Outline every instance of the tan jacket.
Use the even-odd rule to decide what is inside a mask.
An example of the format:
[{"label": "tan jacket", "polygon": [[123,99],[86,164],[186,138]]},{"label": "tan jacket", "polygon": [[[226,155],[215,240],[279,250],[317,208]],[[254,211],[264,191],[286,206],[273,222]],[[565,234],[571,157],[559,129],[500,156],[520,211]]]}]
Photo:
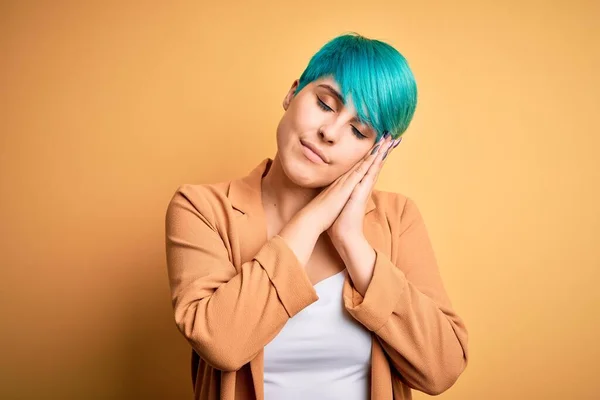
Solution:
[{"label": "tan jacket", "polygon": [[[284,240],[278,234],[267,241],[266,221],[261,198],[261,178],[272,159],[266,158],[248,176],[228,182],[212,184],[186,184],[179,187],[170,202],[166,214],[166,246],[168,270],[176,325],[192,347],[192,375],[196,399],[263,399],[263,349],[295,314],[319,299],[304,269]],[[355,289],[347,277],[343,287],[343,300],[346,310],[372,333],[371,400],[411,399],[411,388],[433,395],[443,392],[455,382],[466,366],[468,334],[463,320],[456,314],[445,291],[424,221],[415,203],[401,194],[374,190],[365,209],[364,234],[377,253],[373,276],[364,298]]]}]

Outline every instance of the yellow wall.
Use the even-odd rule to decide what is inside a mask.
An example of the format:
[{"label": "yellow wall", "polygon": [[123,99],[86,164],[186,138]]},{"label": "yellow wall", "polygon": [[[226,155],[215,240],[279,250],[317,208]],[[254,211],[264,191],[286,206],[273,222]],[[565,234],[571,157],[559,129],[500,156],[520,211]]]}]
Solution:
[{"label": "yellow wall", "polygon": [[600,327],[600,253],[599,74],[600,3],[592,1],[364,1],[298,2],[232,3],[189,1],[170,7],[163,1],[124,5],[119,2],[3,2],[0,6],[0,181],[0,249],[2,257],[0,399],[185,399],[191,394],[188,345],[176,330],[171,311],[164,256],[164,211],[178,184],[217,181],[242,175],[275,151],[274,130],[282,114],[281,99],[316,50],[329,39],[348,30],[389,41],[407,57],[419,82],[420,99],[412,126],[379,177],[378,188],[402,192],[418,201],[429,227],[448,292],[469,329],[471,358],[468,369],[442,399],[592,399],[600,390],[598,371]]}]

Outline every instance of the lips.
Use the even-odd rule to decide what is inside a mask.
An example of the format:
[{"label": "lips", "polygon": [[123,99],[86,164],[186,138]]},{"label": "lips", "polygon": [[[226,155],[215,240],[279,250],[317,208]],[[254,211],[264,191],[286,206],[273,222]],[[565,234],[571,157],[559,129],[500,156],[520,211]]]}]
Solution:
[{"label": "lips", "polygon": [[329,162],[321,150],[319,149],[314,145],[308,142],[306,142],[302,140],[300,140],[301,144],[318,156],[323,163],[329,163]]}]

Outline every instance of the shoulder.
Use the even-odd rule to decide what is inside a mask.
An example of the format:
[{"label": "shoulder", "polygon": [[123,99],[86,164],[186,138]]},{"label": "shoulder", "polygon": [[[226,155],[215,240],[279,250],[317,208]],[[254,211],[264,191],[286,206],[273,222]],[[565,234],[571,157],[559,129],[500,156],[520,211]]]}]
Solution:
[{"label": "shoulder", "polygon": [[193,214],[207,220],[207,222],[213,222],[221,217],[229,205],[227,194],[230,182],[225,182],[197,184],[186,183],[179,186],[172,195],[167,206],[167,219],[176,213],[186,212],[188,214]]}]

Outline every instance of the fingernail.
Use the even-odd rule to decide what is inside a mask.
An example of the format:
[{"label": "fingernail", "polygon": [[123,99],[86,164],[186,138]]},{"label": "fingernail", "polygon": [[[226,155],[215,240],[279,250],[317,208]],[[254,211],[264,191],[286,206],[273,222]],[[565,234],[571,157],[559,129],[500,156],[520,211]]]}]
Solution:
[{"label": "fingernail", "polygon": [[386,151],[382,159],[382,161],[385,160],[388,155],[390,149],[386,150]]},{"label": "fingernail", "polygon": [[379,143],[372,151],[370,154],[371,155],[375,154],[380,146]]},{"label": "fingernail", "polygon": [[402,140],[402,137],[400,137],[394,145],[393,147],[395,148],[395,147],[399,145]]},{"label": "fingernail", "polygon": [[383,137],[385,140],[389,135],[390,137],[390,133],[388,132],[387,131]]}]

